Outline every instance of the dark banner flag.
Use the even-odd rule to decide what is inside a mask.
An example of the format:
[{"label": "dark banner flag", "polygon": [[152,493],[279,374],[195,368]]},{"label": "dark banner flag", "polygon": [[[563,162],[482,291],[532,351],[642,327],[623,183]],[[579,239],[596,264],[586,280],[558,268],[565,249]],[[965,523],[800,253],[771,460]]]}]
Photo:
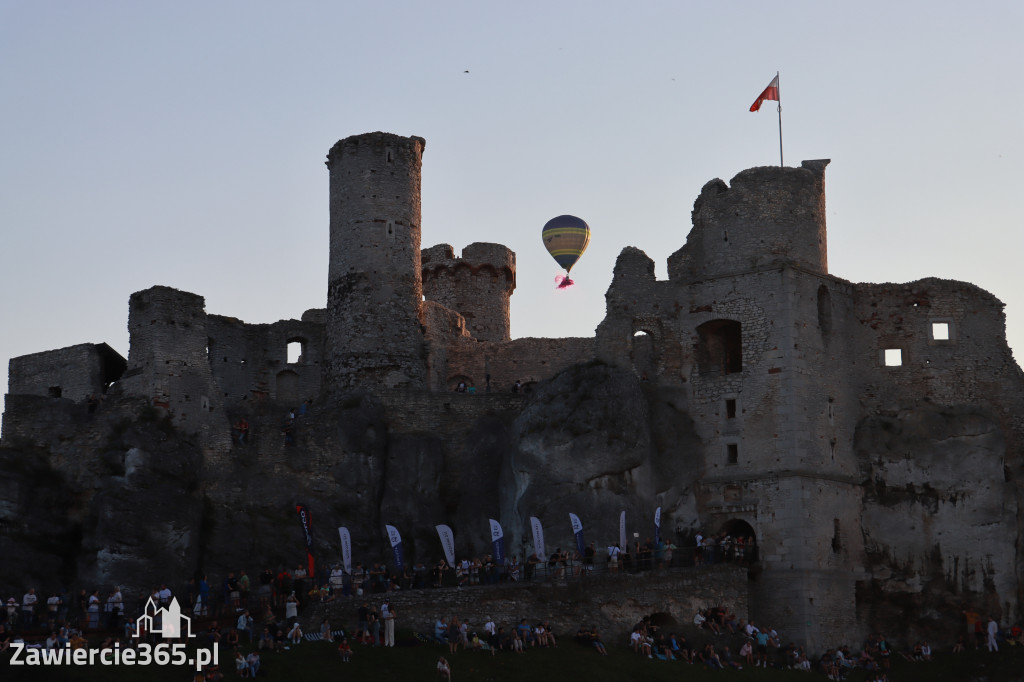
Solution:
[{"label": "dark banner flag", "polygon": [[307,570],[309,579],[314,578],[314,559],[312,550],[311,513],[304,504],[298,503],[296,506],[296,510],[299,516],[302,527],[307,548],[307,562],[308,566]]},{"label": "dark banner flag", "polygon": [[569,513],[570,520],[576,543],[578,553],[582,557],[585,550],[585,544],[583,534],[583,527],[582,523],[577,515],[573,513]]},{"label": "dark banner flag", "polygon": [[493,545],[494,559],[497,565],[503,566],[505,559],[505,548],[502,528],[499,522],[493,519],[489,519],[491,533],[491,537]]},{"label": "dark banner flag", "polygon": [[393,552],[393,556],[397,571],[400,573],[404,571],[404,555],[402,545],[402,539],[397,528],[391,525],[386,525],[386,529]]},{"label": "dark banner flag", "polygon": [[456,561],[454,546],[454,537],[452,529],[449,526],[441,524],[436,526],[446,559],[450,566],[454,566]]}]

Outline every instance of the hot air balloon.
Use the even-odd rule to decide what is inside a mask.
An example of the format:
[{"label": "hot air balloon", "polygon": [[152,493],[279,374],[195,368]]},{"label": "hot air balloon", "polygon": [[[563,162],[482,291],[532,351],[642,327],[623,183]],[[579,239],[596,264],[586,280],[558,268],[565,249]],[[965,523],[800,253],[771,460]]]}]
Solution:
[{"label": "hot air balloon", "polygon": [[542,237],[545,247],[558,264],[566,270],[567,275],[560,280],[559,287],[563,288],[574,284],[568,275],[574,265],[587,248],[590,238],[590,229],[586,222],[577,217],[569,215],[562,215],[548,221],[543,228]]}]

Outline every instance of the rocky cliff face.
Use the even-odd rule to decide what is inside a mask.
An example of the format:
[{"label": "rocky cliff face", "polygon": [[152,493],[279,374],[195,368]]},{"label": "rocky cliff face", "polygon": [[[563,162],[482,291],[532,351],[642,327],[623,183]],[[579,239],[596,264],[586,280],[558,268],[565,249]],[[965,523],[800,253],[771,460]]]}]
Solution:
[{"label": "rocky cliff face", "polygon": [[973,406],[936,406],[925,403],[891,413],[864,418],[857,428],[856,446],[866,480],[862,524],[870,582],[864,585],[860,601],[866,619],[886,628],[885,632],[905,632],[917,637],[948,629],[953,615],[973,606],[1007,623],[1016,617],[1009,603],[1017,600],[1016,530],[1017,489],[1008,479],[1005,439],[996,416],[986,409]]},{"label": "rocky cliff face", "polygon": [[183,581],[198,570],[215,575],[243,567],[250,571],[296,565],[305,556],[294,506],[303,501],[312,511],[317,554],[325,563],[340,560],[337,526],[349,527],[360,562],[388,559],[384,523],[400,528],[409,560],[436,560],[442,553],[433,525],[444,522],[454,529],[460,555],[490,552],[486,518],[499,518],[505,526],[509,552],[520,553],[528,516],[538,516],[548,527],[549,545],[571,547],[570,510],[584,519],[586,536],[603,545],[617,540],[619,512],[625,510],[631,526],[652,529],[651,505],[663,505],[665,534],[697,518],[692,487],[702,468],[699,444],[688,419],[667,393],[655,390],[629,372],[593,363],[569,369],[536,389],[520,413],[489,409],[469,418],[462,414],[430,429],[392,419],[402,407],[385,405],[368,395],[350,395],[336,402],[324,402],[295,420],[295,444],[286,444],[281,429],[284,410],[268,404],[250,414],[249,443],[228,448],[204,448],[178,432],[155,410],[134,399],[110,400],[91,416],[81,404],[43,398],[9,401],[11,421],[33,426],[13,429],[0,451],[3,531],[0,542],[7,555],[24,557],[23,568],[6,572],[0,590],[17,591],[26,585],[121,584],[142,589],[163,581]]},{"label": "rocky cliff face", "polygon": [[571,368],[540,386],[512,427],[514,443],[501,491],[503,519],[511,519],[514,533],[527,533],[527,526],[516,526],[535,515],[561,531],[549,534],[550,543],[571,547],[568,514],[576,512],[585,523],[585,536],[603,546],[617,543],[619,514],[626,510],[630,531],[641,529],[644,536],[653,534],[653,508],[663,506],[663,533],[673,538],[676,526],[688,526],[696,522],[693,485],[703,471],[702,451],[688,415],[679,408],[672,391],[657,391],[628,371],[597,362]]}]

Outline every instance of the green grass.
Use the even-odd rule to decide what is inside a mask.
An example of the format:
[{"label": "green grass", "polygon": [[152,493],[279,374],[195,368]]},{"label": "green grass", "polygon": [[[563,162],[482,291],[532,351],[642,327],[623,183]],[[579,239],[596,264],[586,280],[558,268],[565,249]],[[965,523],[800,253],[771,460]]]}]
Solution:
[{"label": "green grass", "polygon": [[[609,657],[599,656],[591,649],[566,638],[557,649],[529,649],[522,655],[501,653],[493,657],[486,651],[461,651],[449,656],[446,648],[435,644],[419,644],[406,633],[399,632],[399,646],[393,649],[355,645],[352,662],[345,664],[337,657],[334,645],[318,642],[305,642],[289,651],[264,655],[260,679],[300,682],[323,680],[437,680],[435,669],[438,656],[444,655],[449,659],[455,682],[544,682],[554,680],[672,681],[733,680],[759,682],[795,682],[827,679],[819,673],[769,670],[746,667],[742,670],[712,671],[699,666],[651,660],[635,655],[625,647],[609,646]],[[975,679],[999,682],[1024,679],[1024,647],[1015,647],[993,655],[983,651],[941,656],[931,663],[911,663],[895,659],[889,677],[894,682],[968,682]],[[0,661],[0,680],[72,681],[77,680],[143,680],[154,682],[191,680],[190,670],[185,667],[114,668],[97,666],[93,668],[11,668],[4,656]],[[236,680],[231,657],[222,653],[221,668],[227,680]],[[862,670],[849,675],[848,682],[863,682],[867,677]]]}]

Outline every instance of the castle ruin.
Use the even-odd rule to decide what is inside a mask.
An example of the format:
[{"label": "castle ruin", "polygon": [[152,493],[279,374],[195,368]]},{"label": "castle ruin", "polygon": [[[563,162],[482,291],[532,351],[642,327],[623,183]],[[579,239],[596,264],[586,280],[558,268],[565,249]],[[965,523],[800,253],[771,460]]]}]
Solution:
[{"label": "castle ruin", "polygon": [[[750,614],[816,651],[887,622],[899,622],[900,609],[942,612],[980,605],[1007,622],[1020,617],[1024,583],[1021,478],[1024,461],[1024,378],[1006,343],[1002,302],[972,284],[936,278],[903,284],[855,284],[828,273],[823,159],[792,167],[757,167],[705,185],[695,202],[687,242],[668,260],[668,280],[656,280],[653,261],[637,248],[622,249],[606,296],[608,309],[593,338],[511,339],[509,305],[516,281],[516,255],[501,244],[471,243],[458,256],[447,243],[421,249],[420,182],[425,140],[377,132],[341,139],[328,153],[330,224],[329,279],[325,309],[308,310],[298,318],[260,325],[206,312],[202,296],[159,286],[132,294],[129,305],[130,352],[126,361],[104,343],[78,345],[12,359],[2,444],[26,457],[39,450],[80,489],[132,488],[132,474],[161,447],[137,439],[101,447],[98,427],[81,414],[90,397],[107,394],[104,410],[157,410],[177,437],[196,447],[196,481],[179,494],[208,507],[168,522],[179,541],[170,562],[184,571],[221,563],[211,547],[229,544],[249,499],[275,500],[274,481],[285,481],[306,499],[323,498],[332,522],[359,515],[368,536],[380,536],[386,519],[452,524],[472,551],[483,551],[487,534],[473,541],[472,519],[493,515],[517,538],[531,516],[577,511],[597,527],[613,528],[621,508],[643,519],[662,506],[662,524],[683,538],[701,530],[754,536],[759,549],[759,566],[751,580]],[[275,436],[277,414],[308,399],[314,404],[298,441],[302,461]],[[4,523],[24,523],[24,496],[37,486],[28,474],[6,479]],[[86,495],[69,514],[84,532],[103,512],[102,503]],[[124,547],[91,564],[90,577],[121,577],[117,563],[133,552]],[[232,443],[231,426],[240,414],[253,422],[253,445]],[[249,542],[251,552],[272,556],[286,530]],[[239,471],[243,461],[263,473],[258,481]],[[274,524],[244,517],[264,532]],[[523,393],[507,393],[516,380],[524,381]],[[609,415],[584,427],[588,413]],[[289,362],[288,344],[302,348]],[[82,542],[75,560],[92,551]],[[452,395],[460,383],[473,393]]]}]

